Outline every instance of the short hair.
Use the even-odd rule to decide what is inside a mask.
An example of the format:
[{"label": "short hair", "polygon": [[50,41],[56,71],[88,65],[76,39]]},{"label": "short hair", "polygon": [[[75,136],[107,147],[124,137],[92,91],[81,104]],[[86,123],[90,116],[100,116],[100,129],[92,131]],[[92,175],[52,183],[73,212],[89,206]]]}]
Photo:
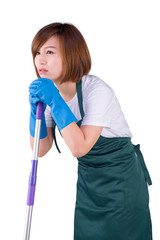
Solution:
[{"label": "short hair", "polygon": [[[83,76],[88,74],[91,68],[91,59],[88,47],[84,38],[80,32],[74,25],[67,23],[52,23],[48,25],[39,30],[35,36],[32,42],[32,50],[33,62],[34,60],[37,52],[47,40],[53,36],[57,36],[59,40],[60,46],[60,50],[62,55],[63,67],[63,71],[61,83],[71,80],[74,82],[79,82]],[[39,73],[35,67],[37,76],[40,77]],[[34,65],[35,66],[35,62]]]}]

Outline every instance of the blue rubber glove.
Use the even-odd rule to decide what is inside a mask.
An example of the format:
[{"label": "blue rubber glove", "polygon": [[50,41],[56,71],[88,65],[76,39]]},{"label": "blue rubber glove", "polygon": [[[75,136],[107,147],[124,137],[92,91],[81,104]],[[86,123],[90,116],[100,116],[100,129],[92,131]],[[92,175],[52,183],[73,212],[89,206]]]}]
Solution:
[{"label": "blue rubber glove", "polygon": [[59,92],[54,83],[49,79],[44,78],[40,78],[32,82],[29,88],[30,93],[38,97],[40,101],[44,102],[45,103],[50,106],[51,112],[51,114],[59,129],[60,130],[67,126],[71,123],[73,122],[77,122],[77,120],[68,106],[64,100],[59,93]]},{"label": "blue rubber glove", "polygon": [[[36,114],[37,104],[39,100],[39,98],[37,96],[30,93],[29,96],[29,100],[31,108],[30,117],[30,122],[29,127],[31,136],[33,137],[35,136],[35,132],[36,118]],[[46,137],[47,135],[47,129],[44,115],[43,113],[42,123],[41,121],[41,126],[40,139],[42,139]],[[44,113],[46,106],[46,104],[44,104],[43,111]]]}]

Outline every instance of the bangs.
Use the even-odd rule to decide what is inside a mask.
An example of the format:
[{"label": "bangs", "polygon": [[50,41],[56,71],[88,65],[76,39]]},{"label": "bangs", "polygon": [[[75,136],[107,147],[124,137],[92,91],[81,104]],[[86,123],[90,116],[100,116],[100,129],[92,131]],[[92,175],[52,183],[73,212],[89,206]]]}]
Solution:
[{"label": "bangs", "polygon": [[53,27],[53,24],[50,24],[44,27],[38,31],[34,38],[32,42],[32,50],[31,48],[32,52],[33,58],[35,58],[37,50],[38,52],[39,50],[47,40],[53,36],[58,35],[59,32],[60,34],[61,25],[63,24],[59,23],[55,23]]}]

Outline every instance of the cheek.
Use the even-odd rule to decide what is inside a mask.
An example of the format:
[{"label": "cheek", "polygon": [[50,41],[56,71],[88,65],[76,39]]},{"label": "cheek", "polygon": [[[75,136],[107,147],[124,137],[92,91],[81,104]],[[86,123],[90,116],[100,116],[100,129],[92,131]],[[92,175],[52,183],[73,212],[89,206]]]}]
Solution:
[{"label": "cheek", "polygon": [[50,65],[50,70],[54,72],[53,73],[61,74],[63,70],[63,66],[62,62],[60,58],[59,58],[52,60],[49,65]]},{"label": "cheek", "polygon": [[63,66],[62,59],[60,57],[58,60],[59,71],[62,72],[63,70]]},{"label": "cheek", "polygon": [[37,59],[35,57],[34,62],[34,64],[37,69]]}]

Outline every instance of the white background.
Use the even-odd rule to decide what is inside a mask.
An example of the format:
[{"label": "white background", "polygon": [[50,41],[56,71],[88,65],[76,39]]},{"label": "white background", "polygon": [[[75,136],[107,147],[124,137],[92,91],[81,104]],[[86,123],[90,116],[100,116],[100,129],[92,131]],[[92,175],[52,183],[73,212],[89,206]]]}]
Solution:
[{"label": "white background", "polygon": [[[108,83],[115,91],[133,135],[133,144],[140,143],[143,154],[154,185],[149,187],[150,197],[150,205],[153,228],[153,240],[160,240],[159,218],[160,214],[160,146],[159,142],[160,130],[160,88],[158,84],[160,77],[160,1],[124,0],[111,1],[103,0],[95,1],[83,0],[79,1],[73,0],[44,0],[23,1],[18,0],[1,2],[0,27],[0,65],[1,69],[0,74],[1,78],[0,85],[0,134],[1,138],[0,183],[0,239],[7,240],[22,240],[25,222],[28,181],[32,153],[29,142],[29,118],[30,108],[28,100],[28,86],[36,77],[34,70],[30,48],[33,37],[40,28],[48,24],[56,21],[73,23],[83,34],[90,50],[92,59],[92,69],[90,73],[98,76]],[[54,146],[46,156],[39,159],[37,185],[31,232],[31,240],[57,239],[56,240],[73,239],[73,226],[77,173],[77,161],[71,154],[61,138],[57,132],[59,145],[62,153],[58,154]]]}]

